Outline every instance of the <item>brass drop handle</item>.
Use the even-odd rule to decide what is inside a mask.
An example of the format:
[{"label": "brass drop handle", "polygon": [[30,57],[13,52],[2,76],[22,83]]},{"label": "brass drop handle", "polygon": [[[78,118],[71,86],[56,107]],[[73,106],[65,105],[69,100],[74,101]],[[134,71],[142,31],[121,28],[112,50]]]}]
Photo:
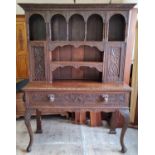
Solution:
[{"label": "brass drop handle", "polygon": [[54,102],[55,98],[54,94],[52,94],[48,95],[48,97],[50,102]]},{"label": "brass drop handle", "polygon": [[106,94],[104,94],[103,93],[102,98],[105,102],[108,102],[109,98],[110,97]]}]

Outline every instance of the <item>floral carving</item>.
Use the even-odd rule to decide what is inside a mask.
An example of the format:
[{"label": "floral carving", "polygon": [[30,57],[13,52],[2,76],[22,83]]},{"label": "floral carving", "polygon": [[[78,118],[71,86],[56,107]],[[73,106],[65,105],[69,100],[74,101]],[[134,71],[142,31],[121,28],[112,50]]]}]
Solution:
[{"label": "floral carving", "polygon": [[125,95],[124,93],[120,94],[108,94],[108,102],[105,102],[104,98],[102,97],[106,94],[88,94],[70,93],[64,94],[60,93],[56,93],[50,92],[52,93],[45,92],[47,93],[41,92],[37,92],[30,95],[30,99],[32,102],[41,103],[45,104],[43,103],[45,102],[49,104],[50,102],[49,97],[47,96],[52,95],[54,96],[54,101],[50,103],[53,104],[56,106],[62,105],[63,106],[83,106],[87,105],[92,106],[105,104],[109,106],[120,105],[124,104],[125,102]]}]

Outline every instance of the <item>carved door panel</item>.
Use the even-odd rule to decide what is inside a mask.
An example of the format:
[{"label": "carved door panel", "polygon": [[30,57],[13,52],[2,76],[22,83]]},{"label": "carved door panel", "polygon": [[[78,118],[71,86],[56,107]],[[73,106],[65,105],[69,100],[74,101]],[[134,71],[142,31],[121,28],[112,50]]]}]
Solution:
[{"label": "carved door panel", "polygon": [[19,78],[28,78],[28,68],[27,61],[28,63],[27,54],[27,44],[26,29],[25,20],[25,16],[17,16],[16,21],[16,77]]},{"label": "carved door panel", "polygon": [[106,57],[107,57],[106,60],[107,61],[106,64],[107,64],[105,70],[105,81],[108,82],[121,82],[123,81],[124,71],[125,54],[125,43],[114,43],[110,44],[110,42],[107,48]]},{"label": "carved door panel", "polygon": [[32,43],[34,44],[30,46],[30,56],[31,62],[30,67],[31,65],[30,72],[31,70],[30,75],[30,80],[35,81],[45,81],[46,79],[46,70],[45,72],[46,67],[44,66],[46,66],[45,59],[46,55],[45,54],[45,49],[46,51],[45,44],[42,42],[35,42],[37,43]]}]

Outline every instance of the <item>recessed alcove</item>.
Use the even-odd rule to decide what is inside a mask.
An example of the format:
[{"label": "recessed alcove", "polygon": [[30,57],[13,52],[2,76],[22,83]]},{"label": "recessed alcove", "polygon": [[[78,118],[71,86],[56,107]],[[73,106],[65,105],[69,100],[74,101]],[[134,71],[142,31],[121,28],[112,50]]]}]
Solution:
[{"label": "recessed alcove", "polygon": [[39,14],[33,14],[29,19],[29,26],[30,36],[30,40],[46,40],[46,25],[43,17]]},{"label": "recessed alcove", "polygon": [[109,31],[108,40],[111,41],[124,41],[125,39],[125,18],[120,14],[116,14],[112,16],[109,21]]},{"label": "recessed alcove", "polygon": [[96,47],[85,46],[81,46],[77,48],[74,48],[76,47],[69,45],[67,45],[62,47],[58,47],[53,51],[51,52],[52,56],[52,61],[79,61],[96,62],[102,62],[103,60],[103,52],[99,51]]},{"label": "recessed alcove", "polygon": [[58,40],[56,41],[67,40],[67,23],[64,16],[63,16],[59,14],[55,15],[54,15],[51,20],[51,25],[52,39],[53,41]]},{"label": "recessed alcove", "polygon": [[101,16],[96,14],[94,14],[90,16],[87,21],[87,40],[90,41],[102,41],[104,35],[103,32],[104,29],[103,25],[103,21]]},{"label": "recessed alcove", "polygon": [[101,82],[102,80],[102,72],[97,71],[95,68],[86,67],[82,67],[76,68],[69,66],[65,66],[67,67],[62,67],[62,68],[60,67],[55,70],[54,72],[53,70],[53,81],[62,80],[80,80],[85,81],[83,80],[92,81],[96,81]]},{"label": "recessed alcove", "polygon": [[85,37],[85,24],[84,19],[81,15],[77,14],[75,14],[71,16],[69,20],[69,40],[72,41],[83,41]]}]

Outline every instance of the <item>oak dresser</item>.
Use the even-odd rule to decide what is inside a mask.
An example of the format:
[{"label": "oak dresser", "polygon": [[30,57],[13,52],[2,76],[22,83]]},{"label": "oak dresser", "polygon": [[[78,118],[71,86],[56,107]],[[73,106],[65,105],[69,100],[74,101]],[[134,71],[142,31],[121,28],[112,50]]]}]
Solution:
[{"label": "oak dresser", "polygon": [[[128,37],[132,24],[130,24],[131,18],[130,13],[135,4],[19,4],[25,11],[28,43],[29,55],[29,78],[30,82],[24,87],[25,97],[25,106],[26,110],[25,115],[25,123],[27,127],[30,138],[30,141],[26,150],[30,153],[33,140],[33,133],[31,127],[30,121],[32,113],[37,110],[38,114],[38,118],[37,132],[42,133],[40,117],[41,119],[40,112],[44,112],[47,110],[53,112],[114,112],[119,111],[124,119],[124,123],[120,137],[121,150],[124,154],[127,150],[124,143],[124,137],[129,121],[129,98],[131,89],[128,84],[125,83],[125,73],[130,71],[125,69],[130,64],[127,58]],[[111,128],[109,133],[115,133],[115,128]]]}]

